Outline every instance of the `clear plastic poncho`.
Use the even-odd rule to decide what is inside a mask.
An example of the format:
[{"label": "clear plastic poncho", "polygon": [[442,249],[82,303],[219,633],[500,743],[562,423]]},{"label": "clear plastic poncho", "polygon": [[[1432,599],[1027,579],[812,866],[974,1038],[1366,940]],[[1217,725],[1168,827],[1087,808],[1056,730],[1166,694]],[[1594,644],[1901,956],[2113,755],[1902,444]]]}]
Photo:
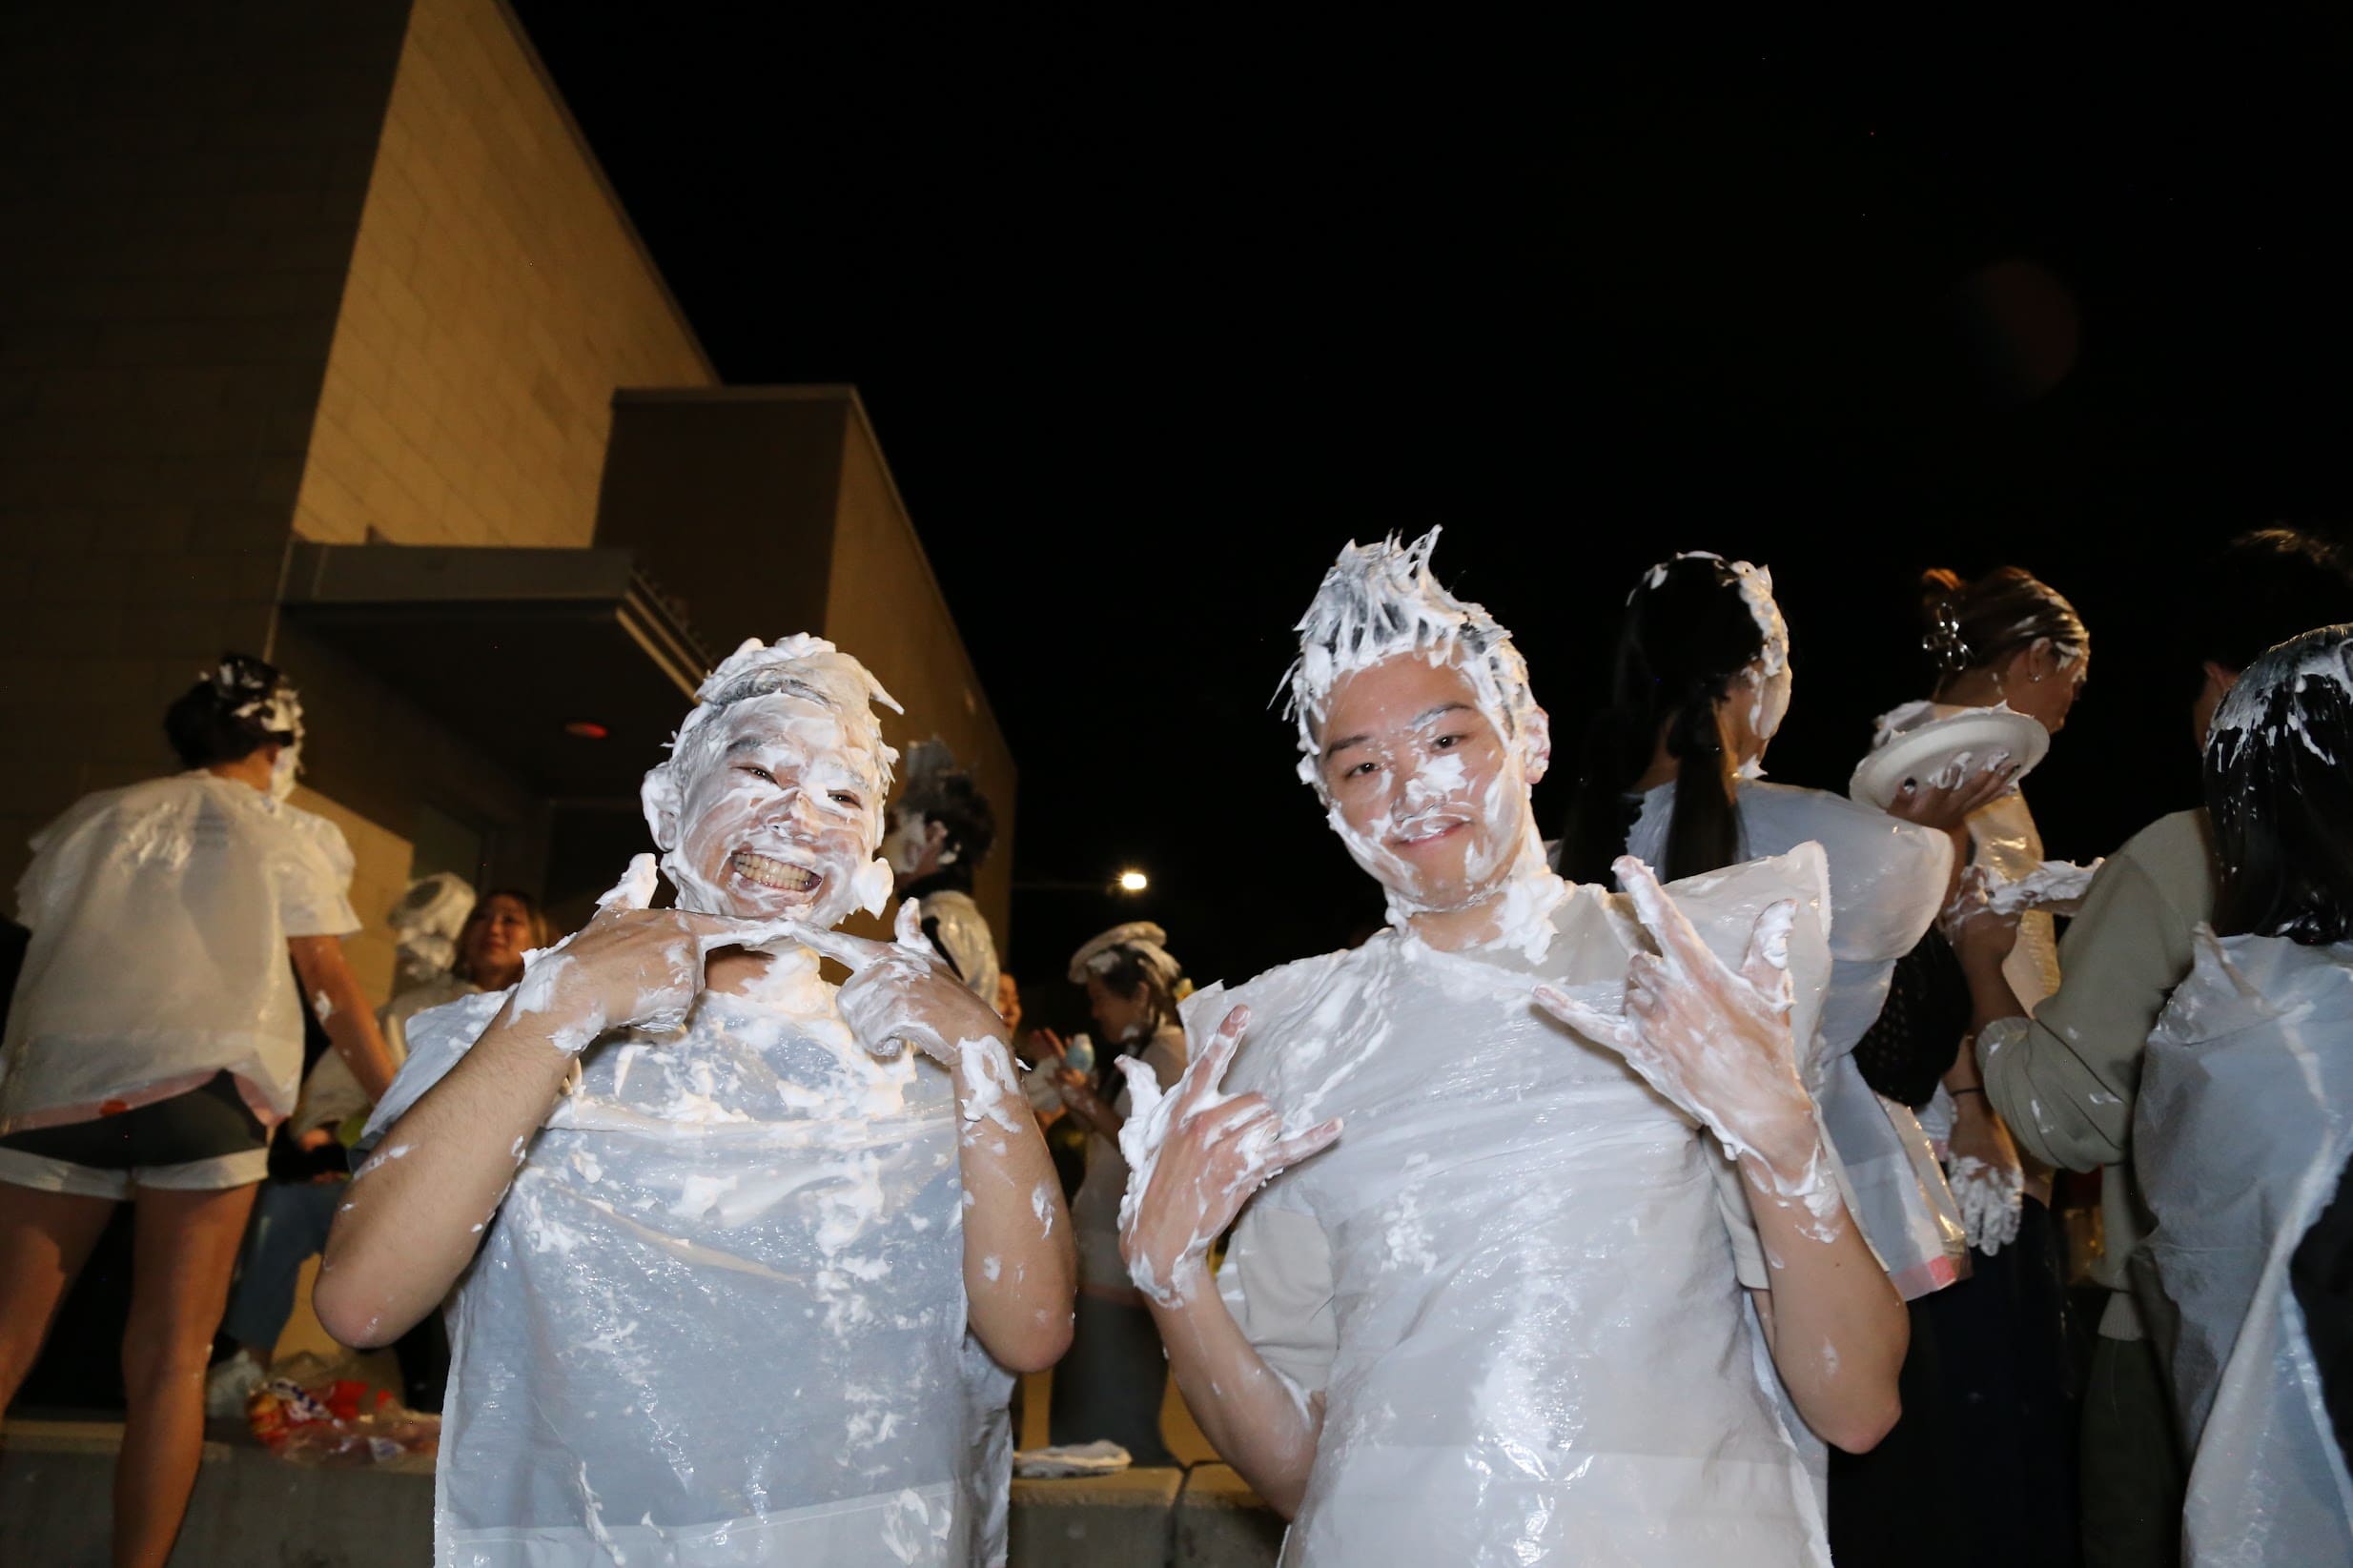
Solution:
[{"label": "clear plastic poncho", "polygon": [[2320,948],[2256,935],[2218,939],[2201,927],[2193,967],[2156,1026],[2142,1069],[2132,1135],[2135,1164],[2156,1226],[2139,1249],[2179,1323],[2169,1361],[2177,1406],[2194,1455],[2184,1515],[2184,1560],[2192,1564],[2284,1567],[2353,1561],[2353,1478],[2338,1447],[2287,1265],[2296,1247],[2328,1202],[2353,1151],[2353,943]]},{"label": "clear plastic poncho", "polygon": [[[789,1008],[706,991],[679,1035],[609,1034],[583,1056],[580,1079],[539,1134],[448,1308],[454,1352],[436,1488],[437,1561],[445,1568],[542,1568],[556,1564],[823,1564],[829,1568],[966,1564],[1001,1504],[1003,1483],[974,1479],[975,1398],[1003,1398],[1003,1386],[968,1368],[956,1112],[947,1071],[912,1052],[879,1062],[854,1042],[810,956],[796,949],[766,984],[792,990]],[[486,992],[410,1021],[411,1059],[370,1126],[378,1136],[463,1054],[506,999]]]},{"label": "clear plastic poncho", "polygon": [[[1745,1291],[1770,1284],[1740,1181],[1714,1143],[1606,1048],[1584,1040],[1529,1001],[1539,978],[1615,1011],[1629,953],[1647,945],[1624,898],[1549,878],[1553,936],[1538,961],[1511,943],[1450,954],[1391,927],[1356,949],[1289,965],[1232,990],[1212,987],[1182,1005],[1197,1051],[1236,1002],[1254,1009],[1225,1089],[1264,1093],[1292,1127],[1344,1116],[1338,1143],[1272,1180],[1246,1208],[1218,1284],[1244,1333],[1274,1368],[1327,1406],[1306,1494],[1284,1545],[1284,1564],[1471,1568],[1548,1561],[1770,1568],[1829,1563],[1815,1467],[1822,1450],[1789,1411]],[[1798,1041],[1811,1041],[1828,965],[1820,859],[1806,850],[1669,887],[1711,948],[1738,964],[1756,915],[1776,898],[1798,897],[1813,913],[1790,932]]]},{"label": "clear plastic poncho", "polygon": [[32,840],[35,858],[18,884],[18,920],[32,931],[0,1053],[0,1129],[12,1130],[90,1119],[107,1106],[134,1107],[183,1092],[224,1069],[235,1074],[257,1117],[275,1123],[294,1109],[302,1065],[302,1004],[291,968],[288,938],[353,932],[361,927],[345,897],[355,863],[335,825],[237,782],[198,771],[86,796]]},{"label": "clear plastic poncho", "polygon": [[[1869,1088],[1852,1051],[1884,1008],[1893,967],[1929,931],[1945,899],[1953,855],[1947,836],[1827,792],[1743,780],[1736,795],[1745,855],[1779,855],[1807,841],[1824,845],[1833,911],[1830,938],[1832,965],[1821,1017],[1812,1089],[1857,1222],[1899,1292],[1909,1300],[1930,1293],[1959,1278],[1967,1246],[1961,1219],[1929,1140],[1910,1108],[1885,1100]],[[1672,810],[1673,785],[1649,790],[1628,839],[1628,851],[1651,865],[1661,865]]]}]

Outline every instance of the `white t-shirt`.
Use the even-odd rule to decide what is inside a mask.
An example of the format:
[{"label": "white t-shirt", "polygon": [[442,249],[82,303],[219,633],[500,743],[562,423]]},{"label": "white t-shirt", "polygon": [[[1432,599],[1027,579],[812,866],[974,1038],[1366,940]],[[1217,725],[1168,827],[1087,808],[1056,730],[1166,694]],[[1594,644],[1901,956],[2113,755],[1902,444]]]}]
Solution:
[{"label": "white t-shirt", "polygon": [[290,967],[289,938],[350,933],[361,926],[346,899],[354,859],[336,825],[244,784],[199,771],[87,796],[31,840],[35,857],[17,886],[18,918],[32,933],[0,1054],[0,1131],[66,1123],[171,1097],[228,1069],[262,1121],[281,1120],[295,1105],[302,1050],[301,1000]]},{"label": "white t-shirt", "polygon": [[[1540,961],[1509,947],[1442,953],[1393,928],[1348,951],[1275,969],[1229,994],[1216,986],[1184,1005],[1197,1051],[1234,1003],[1250,1004],[1255,1019],[1227,1077],[1227,1092],[1261,1091],[1293,1127],[1343,1116],[1340,1141],[1267,1184],[1244,1212],[1218,1283],[1243,1332],[1267,1362],[1327,1406],[1313,1470],[1282,1557],[1287,1565],[1497,1565],[1542,1561],[1780,1568],[1829,1562],[1810,1436],[1794,1430],[1745,1292],[1770,1282],[1740,1180],[1712,1143],[1608,1049],[1577,1036],[1528,999],[1539,977],[1614,1010],[1630,953],[1647,945],[1622,897],[1561,884],[1553,939]],[[1676,893],[1711,947],[1737,961],[1755,913],[1775,897],[1799,896],[1812,908],[1790,936],[1800,1041],[1811,1040],[1828,964],[1821,861],[1811,847],[1677,886]]]},{"label": "white t-shirt", "polygon": [[[610,1034],[584,1054],[580,1081],[540,1131],[448,1309],[453,1350],[436,1499],[437,1560],[468,1568],[533,1568],[625,1560],[688,1564],[821,1563],[848,1568],[966,1564],[995,1506],[972,1476],[981,1383],[967,1369],[958,1121],[947,1072],[912,1052],[880,1063],[855,1043],[805,953],[807,1007],[790,1013],[705,992],[678,1035]],[[476,995],[409,1020],[410,1058],[369,1127],[377,1138],[463,1055],[506,1000],[504,992]]]}]

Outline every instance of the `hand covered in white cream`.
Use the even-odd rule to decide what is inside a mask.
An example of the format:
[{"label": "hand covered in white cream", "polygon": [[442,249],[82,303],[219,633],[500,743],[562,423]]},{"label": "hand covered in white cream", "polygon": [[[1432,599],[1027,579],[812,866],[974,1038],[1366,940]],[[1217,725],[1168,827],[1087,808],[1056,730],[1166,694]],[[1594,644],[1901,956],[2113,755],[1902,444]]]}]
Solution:
[{"label": "hand covered in white cream", "polygon": [[1719,960],[1646,865],[1628,855],[1612,866],[1660,951],[1635,954],[1628,963],[1622,1015],[1605,1011],[1544,985],[1534,989],[1536,1003],[1579,1032],[1618,1051],[1657,1091],[1716,1134],[1729,1156],[1758,1161],[1783,1191],[1810,1184],[1820,1147],[1812,1105],[1800,1075],[1790,1021],[1792,990],[1786,947],[1798,906],[1786,900],[1766,908],[1754,924],[1745,960],[1737,971]]},{"label": "hand covered in white cream", "polygon": [[1118,1059],[1131,1086],[1132,1110],[1119,1135],[1120,1148],[1133,1171],[1120,1212],[1122,1253],[1136,1288],[1163,1307],[1181,1306],[1205,1278],[1207,1251],[1261,1186],[1291,1166],[1329,1147],[1342,1130],[1339,1118],[1289,1134],[1277,1109],[1257,1093],[1227,1096],[1219,1087],[1249,1022],[1249,1008],[1238,1006],[1226,1015],[1205,1050],[1194,1058],[1174,1089],[1164,1096],[1151,1069],[1131,1056]]},{"label": "hand covered in white cream", "polygon": [[661,1034],[681,1028],[703,986],[705,962],[711,951],[726,947],[760,947],[789,935],[789,922],[745,920],[676,909],[646,908],[657,885],[653,856],[634,856],[621,882],[599,900],[597,913],[587,926],[554,947],[525,954],[525,972],[508,1007],[516,1018],[544,1013],[553,1023],[555,1044],[575,1055],[610,1028],[628,1027]]},{"label": "hand covered in white cream", "polygon": [[912,899],[899,905],[893,941],[885,943],[801,924],[792,926],[792,935],[810,949],[849,968],[852,977],[840,989],[838,1005],[853,1034],[870,1053],[886,1059],[895,1055],[905,1042],[946,1066],[957,1066],[959,1043],[990,1038],[1002,1043],[1007,1032],[1002,1019],[958,979],[923,934],[920,907]]},{"label": "hand covered in white cream", "polygon": [[2018,910],[2002,910],[1997,901],[1999,890],[1985,867],[1971,865],[1962,871],[1954,895],[1938,915],[1938,927],[1965,968],[1998,968],[2014,949],[2018,934]]},{"label": "hand covered in white cream", "polygon": [[2015,1144],[1999,1116],[1992,1110],[1982,1090],[1954,1095],[1954,1120],[1949,1144],[1948,1171],[1952,1192],[1961,1216],[1969,1246],[1992,1255],[2015,1239],[2021,1220],[2024,1185],[2022,1165]]}]

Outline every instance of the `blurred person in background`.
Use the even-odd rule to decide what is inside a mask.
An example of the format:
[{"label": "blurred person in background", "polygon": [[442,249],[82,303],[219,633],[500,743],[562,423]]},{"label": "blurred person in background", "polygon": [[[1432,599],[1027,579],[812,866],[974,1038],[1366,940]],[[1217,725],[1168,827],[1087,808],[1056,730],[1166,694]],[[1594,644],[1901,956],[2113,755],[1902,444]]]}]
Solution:
[{"label": "blurred person in background", "polygon": [[[2082,1550],[2091,1568],[2155,1568],[2179,1562],[2181,1500],[2186,1470],[2157,1347],[2142,1324],[2129,1271],[2148,1217],[2134,1178],[2133,1127],[2144,1051],[2167,998],[2191,969],[2196,927],[2214,919],[2220,886],[2208,811],[2200,806],[2160,817],[2104,861],[2057,950],[2062,985],[2028,1016],[1995,1000],[1975,1045],[1984,1095],[2025,1153],[2050,1166],[2100,1173],[2102,1245],[2091,1273],[2108,1293],[2093,1348],[2080,1433]],[[2215,712],[2263,650],[2313,627],[2353,620],[2353,560],[2327,540],[2284,527],[2240,535],[2190,575],[2179,613],[2193,743],[2204,749]]]},{"label": "blurred person in background", "polygon": [[934,739],[910,746],[907,781],[894,810],[885,851],[894,872],[894,894],[919,905],[924,934],[970,989],[993,1007],[1000,1003],[998,952],[989,926],[972,895],[974,878],[995,840],[994,812],[970,773],[959,767],[944,743]]},{"label": "blurred person in background", "polygon": [[1167,1383],[1166,1358],[1151,1313],[1130,1278],[1119,1250],[1118,1215],[1130,1171],[1118,1148],[1118,1133],[1132,1107],[1131,1092],[1111,1066],[1117,1057],[1136,1057],[1149,1067],[1164,1091],[1176,1084],[1187,1062],[1187,1046],[1176,1006],[1186,992],[1181,967],[1166,948],[1166,931],[1151,922],[1128,922],[1101,933],[1078,949],[1070,963],[1069,979],[1087,992],[1091,1015],[1106,1045],[1088,1068],[1073,1065],[1065,1044],[1049,1030],[1035,1035],[1045,1064],[1053,1067],[1069,1117],[1086,1131],[1085,1172],[1070,1207],[1078,1248],[1079,1283],[1072,1348],[1054,1373],[1052,1399],[1052,1442],[1060,1446],[1108,1439],[1121,1445],[1139,1467],[1176,1463],[1160,1437],[1159,1419]]},{"label": "blurred person in background", "polygon": [[[238,1348],[207,1375],[207,1414],[224,1417],[242,1414],[248,1396],[266,1380],[276,1344],[292,1313],[301,1266],[320,1252],[348,1181],[348,1156],[375,1102],[337,1054],[322,1055],[306,1078],[300,1099],[284,1130],[298,1157],[293,1179],[272,1180],[260,1188],[221,1328]],[[471,908],[456,937],[451,966],[406,988],[377,1015],[395,1070],[406,1058],[407,1020],[466,995],[506,989],[521,981],[524,953],[553,941],[545,915],[531,895],[514,888],[495,890],[478,903],[469,887],[463,893]],[[428,1317],[396,1345],[403,1368],[404,1395],[413,1409],[438,1409],[438,1385],[445,1374],[446,1349],[436,1318]]]},{"label": "blurred person in background", "polygon": [[18,918],[33,933],[0,1051],[0,1407],[27,1375],[61,1301],[118,1203],[135,1205],[133,1293],[123,1353],[127,1413],[114,1486],[113,1561],[122,1566],[163,1564],[177,1535],[201,1453],[205,1370],[245,1222],[267,1167],[270,1130],[293,1110],[302,1063],[304,993],[356,1080],[370,1096],[384,1091],[394,1069],[339,939],[361,927],[346,898],[355,862],[334,824],[290,804],[302,736],[299,698],[272,665],[233,653],[168,708],[163,728],[189,772],[85,797],[33,839],[34,859],[18,886]]}]

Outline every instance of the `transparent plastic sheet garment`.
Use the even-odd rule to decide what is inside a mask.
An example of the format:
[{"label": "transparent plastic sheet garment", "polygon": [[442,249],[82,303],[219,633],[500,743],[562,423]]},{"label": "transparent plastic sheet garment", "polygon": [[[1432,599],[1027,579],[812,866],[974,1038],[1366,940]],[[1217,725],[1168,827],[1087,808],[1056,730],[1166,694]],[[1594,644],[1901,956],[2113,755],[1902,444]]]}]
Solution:
[{"label": "transparent plastic sheet garment", "polygon": [[[1090,1131],[1085,1148],[1085,1174],[1069,1209],[1078,1253],[1079,1279],[1082,1284],[1124,1290],[1129,1287],[1128,1272],[1119,1252],[1118,1213],[1130,1172],[1116,1141]],[[1152,1069],[1164,1089],[1174,1087],[1188,1058],[1183,1031],[1173,1027],[1161,1029],[1138,1055]],[[1124,1120],[1132,1111],[1132,1094],[1124,1075],[1114,1072],[1114,1082],[1118,1088],[1112,1107]]]},{"label": "transparent plastic sheet garment", "polygon": [[2150,1042],[2135,1112],[2134,1159],[2157,1224],[2141,1250],[2179,1322],[2170,1361],[2179,1410],[2195,1452],[2184,1517],[2185,1562],[2243,1568],[2353,1562],[2353,1480],[2334,1436],[2301,1310],[2286,1277],[2289,1256],[2327,1202],[2353,1149],[2353,945],[2304,948],[2283,939],[2243,936],[2219,940],[2201,927],[2194,968],[2175,993]]},{"label": "transparent plastic sheet garment", "polygon": [[[1295,1126],[1343,1115],[1339,1143],[1268,1184],[1241,1221],[1311,1219],[1330,1252],[1324,1285],[1290,1299],[1327,1299],[1338,1334],[1325,1368],[1299,1367],[1297,1380],[1328,1401],[1314,1468],[1282,1558],[1290,1565],[1496,1565],[1552,1560],[1640,1565],[1827,1564],[1819,1486],[1820,1445],[1789,1416],[1744,1288],[1770,1280],[1739,1182],[1714,1144],[1606,1049],[1582,1040],[1529,1003],[1538,977],[1614,1009],[1628,955],[1643,940],[1625,899],[1559,884],[1553,940],[1535,964],[1513,947],[1447,955],[1392,928],[1355,950],[1284,967],[1230,992],[1212,987],[1183,1006],[1197,1050],[1235,1001],[1249,1002],[1255,1016],[1225,1087],[1266,1093]],[[1737,961],[1755,915],[1776,898],[1797,896],[1813,911],[1790,934],[1801,1041],[1811,1038],[1828,966],[1821,861],[1809,850],[1672,887],[1710,946]],[[1219,1284],[1258,1329],[1246,1265]],[[1290,1344],[1317,1342],[1317,1331],[1299,1323],[1265,1331]],[[1296,1268],[1310,1248],[1280,1248],[1277,1264]]]},{"label": "transparent plastic sheet garment", "polygon": [[968,895],[951,888],[925,895],[920,906],[925,921],[936,923],[931,933],[934,945],[951,960],[967,988],[992,1008],[996,1005],[999,965],[992,935],[975,902]]},{"label": "transparent plastic sheet garment", "polygon": [[109,1100],[136,1105],[191,1087],[224,1069],[235,1074],[257,1113],[274,1122],[293,1109],[301,1065],[301,1004],[290,968],[288,937],[349,933],[361,925],[345,899],[354,863],[335,825],[241,784],[193,772],[86,797],[33,840],[34,859],[18,885],[18,919],[32,931],[0,1054],[0,1128],[85,1119]]},{"label": "transparent plastic sheet garment", "polygon": [[[976,1477],[972,1456],[1011,1386],[967,1341],[955,1114],[947,1073],[911,1052],[888,1064],[868,1056],[832,1013],[791,1015],[706,992],[681,1036],[611,1035],[588,1051],[580,1081],[539,1135],[448,1309],[454,1351],[436,1499],[437,1560],[447,1568],[568,1564],[965,1564],[1002,1506],[1005,1482]],[[374,1138],[455,1063],[504,1002],[504,993],[476,996],[410,1021],[411,1060],[370,1129]],[[373,1157],[401,1158],[396,1141]]]},{"label": "transparent plastic sheet garment", "polygon": [[[1745,854],[1780,855],[1808,841],[1824,846],[1831,902],[1831,973],[1821,1019],[1811,1088],[1853,1212],[1867,1240],[1905,1299],[1914,1299],[1955,1282],[1965,1263],[1966,1241],[1958,1212],[1926,1134],[1910,1108],[1884,1100],[1870,1089],[1852,1054],[1883,1008],[1895,963],[1931,928],[1943,902],[1951,866],[1950,841],[1943,835],[1826,792],[1742,780],[1736,795]],[[1661,862],[1672,810],[1672,785],[1648,791],[1628,840],[1628,851],[1655,865]]]}]

